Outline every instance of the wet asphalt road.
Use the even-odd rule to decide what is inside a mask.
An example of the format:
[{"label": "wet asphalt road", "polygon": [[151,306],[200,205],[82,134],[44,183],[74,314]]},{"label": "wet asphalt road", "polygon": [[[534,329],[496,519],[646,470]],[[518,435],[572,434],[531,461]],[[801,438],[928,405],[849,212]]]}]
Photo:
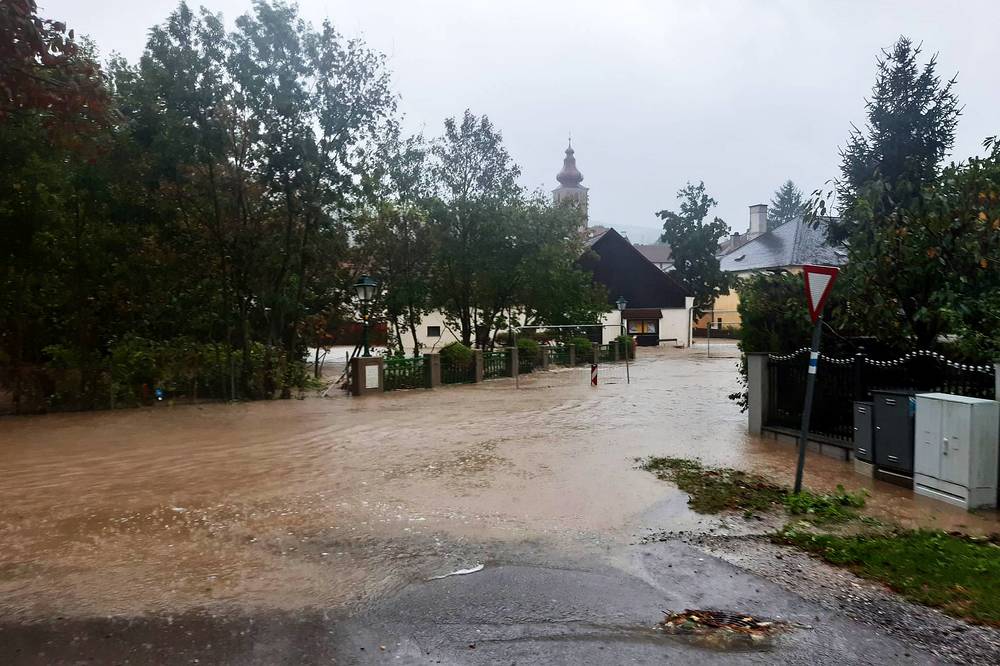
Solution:
[{"label": "wet asphalt road", "polygon": [[[295,613],[271,612],[250,616],[191,614],[128,620],[55,621],[0,632],[0,664],[150,663],[167,664],[216,663],[239,664],[541,664],[712,663],[861,664],[935,663],[934,658],[823,608],[676,540],[629,547],[593,561],[560,562],[557,555],[547,566],[492,562],[479,572],[416,583],[353,617],[335,617],[314,608]],[[730,650],[699,645],[654,629],[664,610],[678,611],[687,608],[723,609],[795,623],[795,627],[760,649]]]}]

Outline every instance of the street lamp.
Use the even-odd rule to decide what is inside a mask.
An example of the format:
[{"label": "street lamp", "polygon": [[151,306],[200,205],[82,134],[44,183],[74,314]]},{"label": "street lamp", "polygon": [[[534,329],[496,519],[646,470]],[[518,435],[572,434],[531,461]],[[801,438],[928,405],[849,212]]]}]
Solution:
[{"label": "street lamp", "polygon": [[[627,303],[626,299],[620,295],[616,302],[616,305],[620,313],[620,323],[621,333],[620,337],[625,337],[626,334],[624,322],[624,313]],[[630,374],[628,362],[631,351],[631,341],[629,341],[624,349],[627,381],[630,385]]]},{"label": "street lamp", "polygon": [[369,344],[369,314],[368,307],[375,294],[377,283],[374,279],[367,275],[362,275],[357,282],[353,285],[357,295],[362,304],[363,330],[363,337],[364,357],[370,357]]},{"label": "street lamp", "polygon": [[623,314],[627,304],[627,302],[625,298],[620,295],[616,302],[617,309],[620,313],[620,318],[621,334],[624,335],[625,334]]}]

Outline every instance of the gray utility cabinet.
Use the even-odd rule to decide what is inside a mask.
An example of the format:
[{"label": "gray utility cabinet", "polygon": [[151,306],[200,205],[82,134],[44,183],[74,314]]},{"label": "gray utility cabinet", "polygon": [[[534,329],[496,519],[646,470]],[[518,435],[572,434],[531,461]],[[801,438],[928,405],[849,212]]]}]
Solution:
[{"label": "gray utility cabinet", "polygon": [[917,395],[914,483],[916,493],[969,509],[996,506],[998,475],[998,443],[1000,439],[1000,403],[990,400],[938,393]]},{"label": "gray utility cabinet", "polygon": [[867,463],[873,463],[873,439],[872,402],[856,401],[854,405],[854,458]]},{"label": "gray utility cabinet", "polygon": [[909,486],[913,472],[914,432],[914,411],[915,405],[912,391],[873,391],[874,455],[876,477],[884,480]]}]

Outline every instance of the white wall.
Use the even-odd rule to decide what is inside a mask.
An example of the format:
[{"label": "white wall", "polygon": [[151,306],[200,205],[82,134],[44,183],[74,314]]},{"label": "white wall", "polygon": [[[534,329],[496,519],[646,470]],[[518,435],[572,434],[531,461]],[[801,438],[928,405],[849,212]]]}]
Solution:
[{"label": "white wall", "polygon": [[602,344],[608,344],[614,340],[617,336],[621,334],[621,325],[622,321],[621,314],[618,310],[613,310],[602,315],[601,323],[606,325],[602,329],[602,336],[601,338]]},{"label": "white wall", "polygon": [[[690,345],[690,312],[693,305],[693,297],[686,297],[686,308],[667,308],[661,309],[661,318],[658,322],[658,334],[660,340],[676,339],[676,344],[687,346]],[[612,325],[603,328],[602,341],[606,345],[620,334],[621,313],[615,310],[604,315],[601,323]]]},{"label": "white wall", "polygon": [[[417,338],[421,345],[421,352],[426,353],[432,353],[439,351],[441,347],[456,341],[460,341],[459,331],[452,331],[446,326],[444,313],[435,310],[424,316],[417,326]],[[404,348],[408,350],[412,347],[412,338],[408,330],[402,331]],[[441,337],[431,337],[427,335],[427,329],[432,326],[440,327]]]},{"label": "white wall", "polygon": [[660,321],[659,334],[660,340],[666,340],[675,339],[677,345],[690,346],[691,342],[691,312],[694,302],[694,297],[685,297],[685,308],[661,309],[662,317]]}]

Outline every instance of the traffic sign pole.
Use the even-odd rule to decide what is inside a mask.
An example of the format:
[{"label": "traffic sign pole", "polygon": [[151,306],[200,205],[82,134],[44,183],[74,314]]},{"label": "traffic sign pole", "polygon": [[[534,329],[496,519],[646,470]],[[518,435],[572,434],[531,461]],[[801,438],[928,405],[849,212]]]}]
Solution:
[{"label": "traffic sign pole", "polygon": [[817,319],[813,332],[806,385],[805,399],[803,407],[796,473],[794,489],[795,495],[801,492],[807,443],[815,386],[822,327],[822,314]]},{"label": "traffic sign pole", "polygon": [[810,317],[815,325],[811,343],[805,395],[803,407],[794,490],[795,495],[801,492],[806,450],[817,374],[822,327],[822,311],[837,276],[839,269],[827,266],[804,265],[803,272],[805,289]]}]

